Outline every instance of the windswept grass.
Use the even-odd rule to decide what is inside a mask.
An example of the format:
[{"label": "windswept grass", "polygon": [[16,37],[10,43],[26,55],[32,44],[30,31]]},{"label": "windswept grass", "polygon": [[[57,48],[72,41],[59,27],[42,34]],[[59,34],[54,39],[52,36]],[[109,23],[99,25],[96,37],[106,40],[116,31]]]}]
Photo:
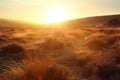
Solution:
[{"label": "windswept grass", "polygon": [[29,53],[31,54],[27,55],[23,58],[26,58],[21,61],[23,62],[17,63],[15,62],[14,61],[12,65],[8,65],[6,69],[4,71],[0,76],[0,79],[3,80],[75,80],[75,77],[71,71],[63,66],[59,65],[56,64],[51,58],[43,56],[37,53]]},{"label": "windswept grass", "polygon": [[120,54],[119,43],[120,37],[119,32],[111,33],[110,33],[111,32],[114,32],[114,28],[113,31],[111,29],[110,32],[109,31],[109,28],[108,30],[109,34],[103,31],[104,32],[97,32],[91,35],[86,39],[85,43],[83,50],[82,48],[76,53],[75,53],[77,57],[76,57],[78,61],[78,63],[80,67],[79,67],[81,72],[80,72],[82,77],[85,78],[87,78],[89,80],[118,80],[120,79],[119,75],[120,77]]},{"label": "windswept grass", "polygon": [[[118,28],[87,28],[68,28],[62,29],[64,28],[59,29],[55,28],[21,28],[23,29],[17,28],[9,28],[5,27],[7,28],[1,28],[0,31],[0,62],[0,80],[120,80],[120,29]],[[9,60],[13,58],[13,61]]]}]

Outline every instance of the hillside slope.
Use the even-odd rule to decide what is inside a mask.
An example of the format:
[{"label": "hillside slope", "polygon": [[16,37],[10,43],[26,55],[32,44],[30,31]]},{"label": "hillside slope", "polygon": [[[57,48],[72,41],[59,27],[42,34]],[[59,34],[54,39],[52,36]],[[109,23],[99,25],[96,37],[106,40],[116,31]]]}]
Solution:
[{"label": "hillside slope", "polygon": [[[72,20],[64,21],[66,22],[61,22],[59,23],[61,27],[62,26],[75,27],[94,27],[108,22],[109,20],[114,19],[119,19],[120,21],[120,14],[116,14],[118,15],[113,15],[99,16],[95,16],[91,17],[81,18]],[[4,27],[8,26],[11,27],[9,26],[16,27],[22,27],[20,26],[25,27],[27,27],[40,26],[38,27],[43,26],[47,26],[45,25],[50,26],[56,26],[56,23],[41,25],[37,25],[26,23],[21,21],[20,23],[20,21],[16,21],[7,19],[0,19],[0,27]]]},{"label": "hillside slope", "polygon": [[80,26],[81,27],[85,26],[89,27],[93,26],[92,27],[102,24],[103,24],[107,22],[112,19],[119,19],[120,21],[120,15],[105,15],[107,16],[102,16],[90,17],[77,19],[68,21],[65,22],[66,25],[71,26],[79,27]]},{"label": "hillside slope", "polygon": [[[26,24],[14,21],[4,20],[0,20],[0,74],[0,80],[120,80],[120,29],[119,27],[113,28],[115,27],[98,27],[92,26],[92,29],[90,25],[95,24],[97,25],[115,17],[110,17],[102,19],[102,17],[80,19],[78,20],[73,20],[79,28],[73,26],[72,20],[71,22],[69,21],[63,24],[57,25],[59,24],[55,25],[58,27],[51,26],[53,25],[48,25],[48,27],[36,27],[36,25]],[[79,27],[82,26],[83,25],[88,25],[88,27]],[[66,23],[70,25],[66,28]],[[68,27],[72,25],[73,28]],[[82,24],[82,20],[84,23],[86,24]]]},{"label": "hillside slope", "polygon": [[41,25],[37,25],[35,24],[22,21],[13,20],[9,19],[6,19],[0,18],[0,27],[32,27],[39,26]]}]

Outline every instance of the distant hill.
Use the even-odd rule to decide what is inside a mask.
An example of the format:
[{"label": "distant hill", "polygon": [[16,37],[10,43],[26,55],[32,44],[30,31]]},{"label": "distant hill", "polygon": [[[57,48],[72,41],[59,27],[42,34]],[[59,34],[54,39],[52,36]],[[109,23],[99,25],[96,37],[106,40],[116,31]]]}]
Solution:
[{"label": "distant hill", "polygon": [[72,20],[64,22],[66,25],[76,27],[85,27],[83,26],[87,27],[86,26],[90,27],[94,27],[100,25],[101,25],[108,22],[109,21],[113,19],[119,19],[120,21],[120,14],[116,14],[118,15],[113,15],[99,16],[91,17],[76,19],[77,20]]},{"label": "distant hill", "polygon": [[[81,18],[73,20],[66,21],[64,22],[60,22],[60,26],[76,27],[95,27],[103,25],[106,23],[107,23],[111,20],[113,19],[117,19],[120,20],[120,14],[116,14],[118,15],[113,15],[99,16],[89,17],[85,18]],[[44,26],[42,25],[34,25],[30,23],[28,23],[17,21],[6,19],[0,19],[0,27],[28,27],[32,26],[30,27],[35,26]],[[47,26],[56,26],[53,24],[47,24]]]},{"label": "distant hill", "polygon": [[22,21],[13,20],[0,18],[0,27],[31,27],[35,26],[33,27],[37,26],[39,26],[31,23],[29,23]]}]

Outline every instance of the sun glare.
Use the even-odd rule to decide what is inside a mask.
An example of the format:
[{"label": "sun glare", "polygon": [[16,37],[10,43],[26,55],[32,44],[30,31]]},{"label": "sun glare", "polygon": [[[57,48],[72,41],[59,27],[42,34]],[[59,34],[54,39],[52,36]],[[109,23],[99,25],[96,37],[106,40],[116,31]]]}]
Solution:
[{"label": "sun glare", "polygon": [[53,10],[49,10],[47,13],[47,23],[51,23],[64,21],[68,19],[68,15],[64,10],[58,9],[51,9]]}]

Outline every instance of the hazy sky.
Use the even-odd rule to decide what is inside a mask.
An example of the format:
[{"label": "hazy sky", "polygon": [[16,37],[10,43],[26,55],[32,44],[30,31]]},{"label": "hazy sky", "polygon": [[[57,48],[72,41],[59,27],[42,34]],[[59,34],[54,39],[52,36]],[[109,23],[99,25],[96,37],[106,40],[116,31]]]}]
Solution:
[{"label": "hazy sky", "polygon": [[120,0],[0,0],[0,16],[1,18],[5,18],[19,20],[34,22],[38,23],[42,23],[46,22],[44,20],[46,15],[45,15],[48,10],[53,8],[57,8],[58,7],[65,10],[65,11],[69,13],[69,19],[73,19],[78,18],[90,16],[104,15],[111,14],[116,14],[120,13]]}]

